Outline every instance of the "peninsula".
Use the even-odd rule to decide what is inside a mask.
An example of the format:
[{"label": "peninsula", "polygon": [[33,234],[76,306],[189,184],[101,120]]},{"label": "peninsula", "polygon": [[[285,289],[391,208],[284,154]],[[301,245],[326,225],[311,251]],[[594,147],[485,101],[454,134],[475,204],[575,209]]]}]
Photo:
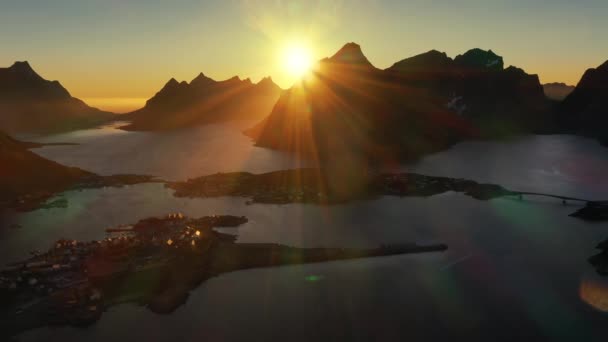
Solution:
[{"label": "peninsula", "polygon": [[224,273],[244,269],[394,255],[412,253],[445,251],[448,246],[441,244],[419,246],[415,244],[392,245],[366,249],[320,248],[300,248],[268,243],[235,243],[236,237],[216,231],[214,227],[235,227],[247,222],[247,218],[234,216],[208,216],[196,219],[188,218],[178,213],[159,218],[155,217],[142,220],[131,226],[109,229],[107,238],[100,241],[83,242],[72,240],[59,240],[47,252],[38,254],[24,261],[11,264],[0,273],[0,330],[15,333],[46,325],[72,325],[79,326],[91,324],[98,320],[106,309],[117,304],[128,302],[144,305],[156,313],[170,313],[186,301],[190,291],[209,278]]}]

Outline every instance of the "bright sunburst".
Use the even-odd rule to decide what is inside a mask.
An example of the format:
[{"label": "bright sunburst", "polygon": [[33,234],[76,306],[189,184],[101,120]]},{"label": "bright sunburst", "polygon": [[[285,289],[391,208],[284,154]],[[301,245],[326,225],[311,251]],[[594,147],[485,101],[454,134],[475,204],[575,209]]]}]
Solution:
[{"label": "bright sunburst", "polygon": [[312,57],[309,49],[301,45],[292,45],[285,49],[284,56],[283,55],[284,66],[287,72],[292,75],[298,77],[302,76],[311,69],[312,65]]}]

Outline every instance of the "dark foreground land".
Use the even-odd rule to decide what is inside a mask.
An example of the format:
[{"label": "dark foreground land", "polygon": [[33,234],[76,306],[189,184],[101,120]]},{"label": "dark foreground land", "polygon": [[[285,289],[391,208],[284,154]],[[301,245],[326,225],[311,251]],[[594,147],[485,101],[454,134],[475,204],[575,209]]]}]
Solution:
[{"label": "dark foreground land", "polygon": [[556,195],[514,191],[495,184],[485,184],[465,179],[430,176],[413,173],[378,173],[365,175],[362,182],[345,192],[333,186],[331,176],[322,169],[309,168],[277,171],[261,174],[253,174],[244,172],[222,173],[200,177],[181,182],[167,182],[165,186],[174,190],[174,196],[191,198],[202,197],[237,196],[249,198],[248,203],[284,204],[293,203],[336,204],[356,200],[372,199],[382,196],[416,196],[427,197],[451,191],[465,194],[479,200],[488,200],[499,197],[512,196],[520,199],[527,195],[553,197],[564,202],[571,201],[586,204],[570,216],[590,221],[601,221],[608,220],[608,201],[593,201]]},{"label": "dark foreground land", "polygon": [[204,281],[219,274],[243,269],[383,256],[411,253],[443,251],[448,247],[442,244],[423,246],[413,244],[385,246],[369,249],[313,248],[297,248],[274,244],[242,244],[234,242],[236,237],[214,231],[214,227],[239,226],[247,221],[246,217],[226,216],[209,216],[196,219],[187,218],[180,214],[172,214],[165,217],[144,219],[134,225],[108,229],[108,237],[101,241],[81,242],[73,240],[61,240],[45,253],[36,253],[25,261],[11,264],[0,273],[0,332],[10,336],[26,330],[46,325],[87,325],[97,321],[108,307],[121,303],[132,302],[147,306],[151,310],[158,313],[170,313],[186,301],[190,291]]}]

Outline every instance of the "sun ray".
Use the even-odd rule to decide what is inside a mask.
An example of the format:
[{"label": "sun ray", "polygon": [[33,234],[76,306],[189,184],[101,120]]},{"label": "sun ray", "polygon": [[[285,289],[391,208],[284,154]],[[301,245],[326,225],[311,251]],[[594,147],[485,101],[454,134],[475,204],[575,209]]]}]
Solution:
[{"label": "sun ray", "polygon": [[300,78],[310,71],[313,64],[312,56],[310,50],[305,46],[301,44],[291,44],[285,49],[283,57],[283,61],[286,72],[295,77]]}]

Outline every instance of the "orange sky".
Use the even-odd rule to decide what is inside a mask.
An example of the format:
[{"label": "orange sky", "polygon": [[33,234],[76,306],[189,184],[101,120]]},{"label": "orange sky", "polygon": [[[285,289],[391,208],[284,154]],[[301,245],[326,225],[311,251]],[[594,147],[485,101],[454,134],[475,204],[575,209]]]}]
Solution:
[{"label": "orange sky", "polygon": [[170,2],[131,0],[56,0],[52,1],[16,1],[1,5],[0,18],[0,66],[7,66],[18,60],[28,60],[34,69],[47,79],[58,80],[75,96],[103,109],[125,111],[138,108],[171,78],[189,81],[201,72],[219,81],[237,75],[257,81],[268,75],[284,89],[295,81],[294,75],[286,72],[282,58],[285,47],[296,42],[310,47],[312,56],[317,59],[331,55],[347,42],[357,42],[374,66],[385,68],[402,59],[433,49],[447,52],[452,57],[474,47],[492,50],[504,57],[505,65],[515,65],[540,76],[542,82],[564,82],[575,85],[586,68],[598,66],[608,58],[608,44],[604,44],[608,25],[608,2],[601,0],[542,0],[482,1],[476,0],[444,1],[410,0],[406,1],[348,0],[295,0],[273,1],[251,0],[175,0]]}]

